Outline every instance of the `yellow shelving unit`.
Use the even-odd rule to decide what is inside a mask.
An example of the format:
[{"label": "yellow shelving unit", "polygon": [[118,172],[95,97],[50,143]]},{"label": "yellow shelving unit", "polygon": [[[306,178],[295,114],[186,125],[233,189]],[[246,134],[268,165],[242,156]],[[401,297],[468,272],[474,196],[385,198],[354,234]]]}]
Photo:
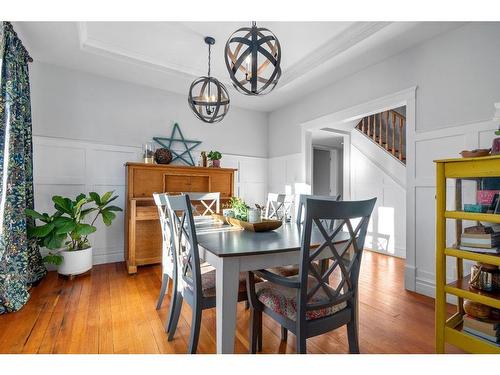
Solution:
[{"label": "yellow shelving unit", "polygon": [[[435,320],[436,328],[436,353],[445,353],[445,342],[471,353],[483,353],[500,354],[500,347],[481,339],[462,332],[463,300],[467,299],[500,309],[500,293],[488,293],[470,289],[468,285],[468,276],[464,276],[463,263],[464,259],[492,264],[500,266],[500,256],[470,252],[447,247],[446,230],[446,220],[455,219],[457,238],[455,243],[458,243],[458,238],[462,232],[462,220],[500,223],[500,215],[494,214],[473,213],[460,211],[462,207],[462,179],[478,179],[486,177],[500,177],[500,155],[487,157],[435,160],[437,170],[436,207],[436,288]],[[446,206],[446,179],[456,179],[455,188],[455,211],[447,211]],[[446,257],[455,257],[457,264],[457,280],[447,285],[446,266]],[[457,312],[448,319],[446,307],[446,294],[458,296]]]}]

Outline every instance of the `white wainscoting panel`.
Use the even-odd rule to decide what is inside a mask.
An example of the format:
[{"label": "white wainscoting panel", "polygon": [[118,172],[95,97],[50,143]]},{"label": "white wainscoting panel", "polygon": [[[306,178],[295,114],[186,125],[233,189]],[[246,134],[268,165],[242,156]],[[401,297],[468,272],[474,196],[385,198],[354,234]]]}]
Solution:
[{"label": "white wainscoting panel", "polygon": [[[38,211],[53,212],[53,204],[50,198],[54,195],[74,197],[80,193],[95,191],[101,194],[107,191],[113,190],[120,197],[115,201],[116,205],[124,209],[126,189],[125,180],[125,163],[131,161],[141,161],[141,148],[132,146],[119,146],[48,137],[34,136],[34,171],[35,207]],[[244,156],[223,154],[222,166],[238,169],[235,179],[235,192],[250,204],[265,202],[267,191],[267,159]],[[98,230],[90,238],[94,251],[94,264],[124,261],[124,212],[120,212],[111,227],[105,227],[101,221],[96,223]],[[193,157],[198,160],[200,152],[193,152]]]}]

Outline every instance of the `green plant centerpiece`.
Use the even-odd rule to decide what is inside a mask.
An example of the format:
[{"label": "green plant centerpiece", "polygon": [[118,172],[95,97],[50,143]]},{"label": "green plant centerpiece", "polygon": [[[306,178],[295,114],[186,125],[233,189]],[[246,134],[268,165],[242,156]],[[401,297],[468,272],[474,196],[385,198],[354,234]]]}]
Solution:
[{"label": "green plant centerpiece", "polygon": [[229,202],[234,213],[236,219],[242,220],[244,221],[248,221],[248,211],[250,208],[245,202],[245,201],[240,198],[236,197],[231,197]]},{"label": "green plant centerpiece", "polygon": [[45,262],[59,266],[63,265],[71,268],[70,259],[85,256],[86,265],[79,268],[88,268],[89,256],[91,268],[92,249],[89,239],[89,235],[97,231],[96,222],[100,216],[105,226],[110,226],[116,217],[115,212],[122,211],[122,208],[109,204],[119,197],[112,191],[108,191],[101,196],[97,193],[80,194],[73,200],[67,197],[57,196],[52,197],[55,210],[54,214],[42,213],[29,209],[25,211],[26,215],[41,223],[28,228],[28,235],[32,238],[36,238],[38,245],[49,249],[49,253],[44,258]]},{"label": "green plant centerpiece", "polygon": [[209,160],[210,160],[213,167],[220,167],[220,159],[222,158],[222,154],[218,151],[210,151],[207,156]]}]

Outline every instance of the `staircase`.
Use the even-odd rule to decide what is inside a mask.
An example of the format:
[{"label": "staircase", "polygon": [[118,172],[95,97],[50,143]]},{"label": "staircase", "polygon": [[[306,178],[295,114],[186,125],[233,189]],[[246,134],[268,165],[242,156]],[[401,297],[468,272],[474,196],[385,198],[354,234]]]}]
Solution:
[{"label": "staircase", "polygon": [[383,112],[367,116],[361,119],[355,128],[367,137],[373,142],[385,150],[391,155],[402,163],[406,165],[406,117],[394,110],[389,110]]}]

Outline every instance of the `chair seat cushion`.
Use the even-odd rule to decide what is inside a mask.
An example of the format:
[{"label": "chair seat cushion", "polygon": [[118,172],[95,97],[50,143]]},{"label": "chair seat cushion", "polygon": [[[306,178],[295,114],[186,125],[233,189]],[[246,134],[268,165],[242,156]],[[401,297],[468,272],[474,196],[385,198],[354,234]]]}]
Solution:
[{"label": "chair seat cushion", "polygon": [[[204,297],[212,297],[216,295],[216,272],[214,268],[207,263],[202,263],[200,269],[201,267],[202,292]],[[240,273],[239,278],[239,287],[238,292],[246,292],[246,273]]]},{"label": "chair seat cushion", "polygon": [[299,272],[299,266],[297,265],[286,265],[288,266],[283,266],[275,267],[268,270],[270,271],[281,276],[288,277],[297,275]]},{"label": "chair seat cushion", "polygon": [[[297,313],[297,289],[289,288],[266,281],[256,284],[255,288],[257,297],[260,302],[275,312],[295,322]],[[315,310],[306,311],[306,320],[312,320],[335,314],[347,306],[346,301],[339,304]],[[308,302],[311,303],[319,303],[328,301],[328,297],[321,287]],[[311,290],[317,283],[316,278],[310,277],[308,284],[308,290]]]}]

